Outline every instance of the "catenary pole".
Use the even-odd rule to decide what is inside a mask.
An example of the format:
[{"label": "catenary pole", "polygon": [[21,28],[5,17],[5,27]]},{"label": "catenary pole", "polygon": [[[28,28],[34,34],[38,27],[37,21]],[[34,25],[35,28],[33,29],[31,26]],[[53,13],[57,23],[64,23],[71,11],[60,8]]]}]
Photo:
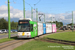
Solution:
[{"label": "catenary pole", "polygon": [[10,38],[10,32],[11,31],[10,27],[11,29],[10,24],[10,4],[9,0],[8,1],[8,32],[9,30],[8,35],[9,40]]},{"label": "catenary pole", "polygon": [[24,20],[25,18],[25,0],[23,0],[23,10]]},{"label": "catenary pole", "polygon": [[56,18],[54,16],[55,21],[55,25],[56,23]]},{"label": "catenary pole", "polygon": [[52,23],[52,16],[51,18],[51,25]]},{"label": "catenary pole", "polygon": [[53,17],[55,20],[55,25],[56,23],[56,19],[57,18]]},{"label": "catenary pole", "polygon": [[72,33],[73,31],[73,10],[72,12]]},{"label": "catenary pole", "polygon": [[33,22],[33,7],[31,7],[31,18]]},{"label": "catenary pole", "polygon": [[31,7],[31,18],[33,22],[33,8],[29,3],[25,2],[27,4]]},{"label": "catenary pole", "polygon": [[36,20],[38,23],[38,9],[36,7]]}]

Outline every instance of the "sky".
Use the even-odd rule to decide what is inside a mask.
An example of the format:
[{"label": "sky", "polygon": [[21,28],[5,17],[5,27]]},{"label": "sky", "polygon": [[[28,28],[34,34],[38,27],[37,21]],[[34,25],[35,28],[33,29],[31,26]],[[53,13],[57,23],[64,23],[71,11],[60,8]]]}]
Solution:
[{"label": "sky", "polygon": [[[60,21],[64,23],[65,26],[67,24],[72,22],[72,11],[73,11],[73,16],[75,16],[75,6],[74,5],[75,5],[75,0],[25,0],[25,10],[26,10],[26,13],[25,14],[26,14],[26,18],[31,18],[31,7],[33,7],[35,9],[38,8],[38,13],[42,13],[45,14],[46,17],[45,19],[46,19],[46,21],[51,21],[51,17],[55,17],[53,18],[53,22],[55,19],[60,22]],[[9,0],[10,1],[10,17],[11,17],[11,21],[14,21],[17,22],[20,18],[23,18],[23,0]],[[0,0],[0,18],[4,17],[5,19],[8,20],[8,15],[7,12],[8,12],[8,8],[7,8],[7,0]],[[35,10],[33,10],[34,13],[33,13],[33,17],[34,17],[33,19],[34,19],[35,22],[35,19],[36,19],[36,13],[35,13]],[[41,18],[43,22],[43,17]],[[37,4],[34,6],[34,4]],[[74,23],[75,23],[75,20]],[[29,4],[31,4],[29,5]],[[75,17],[74,18],[75,19]],[[18,19],[16,20],[16,19]],[[30,5],[31,5],[31,6]],[[66,22],[65,22],[66,21]]]}]

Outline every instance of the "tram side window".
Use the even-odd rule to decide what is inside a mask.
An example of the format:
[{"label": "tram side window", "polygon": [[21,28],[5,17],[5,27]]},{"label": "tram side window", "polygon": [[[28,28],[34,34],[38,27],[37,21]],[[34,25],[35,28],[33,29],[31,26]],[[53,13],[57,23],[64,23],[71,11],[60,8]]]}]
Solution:
[{"label": "tram side window", "polygon": [[32,32],[33,30],[33,24],[31,24],[30,29]]}]

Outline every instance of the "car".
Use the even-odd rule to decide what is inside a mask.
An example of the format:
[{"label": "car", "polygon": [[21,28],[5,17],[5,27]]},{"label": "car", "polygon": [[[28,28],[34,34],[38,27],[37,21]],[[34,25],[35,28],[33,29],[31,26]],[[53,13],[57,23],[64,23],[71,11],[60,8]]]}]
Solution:
[{"label": "car", "polygon": [[10,30],[13,32],[17,32],[17,30]]},{"label": "car", "polygon": [[75,30],[75,26],[72,27],[72,25],[70,29],[73,30]]},{"label": "car", "polygon": [[1,33],[3,33],[1,29],[0,32]]},{"label": "car", "polygon": [[[10,32],[12,33],[14,31],[11,30]],[[8,29],[7,32],[9,32]]]},{"label": "car", "polygon": [[7,30],[6,29],[2,29],[3,34],[4,33],[7,33]]},{"label": "car", "polygon": [[68,30],[68,27],[67,26],[64,26],[60,27],[60,30]]}]

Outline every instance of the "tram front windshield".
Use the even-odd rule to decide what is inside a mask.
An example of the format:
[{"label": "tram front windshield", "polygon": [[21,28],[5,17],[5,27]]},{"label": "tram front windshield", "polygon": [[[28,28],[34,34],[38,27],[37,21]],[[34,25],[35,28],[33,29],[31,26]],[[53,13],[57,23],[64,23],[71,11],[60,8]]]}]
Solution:
[{"label": "tram front windshield", "polygon": [[26,24],[22,25],[18,25],[18,32],[30,32],[30,25],[29,24]]}]

